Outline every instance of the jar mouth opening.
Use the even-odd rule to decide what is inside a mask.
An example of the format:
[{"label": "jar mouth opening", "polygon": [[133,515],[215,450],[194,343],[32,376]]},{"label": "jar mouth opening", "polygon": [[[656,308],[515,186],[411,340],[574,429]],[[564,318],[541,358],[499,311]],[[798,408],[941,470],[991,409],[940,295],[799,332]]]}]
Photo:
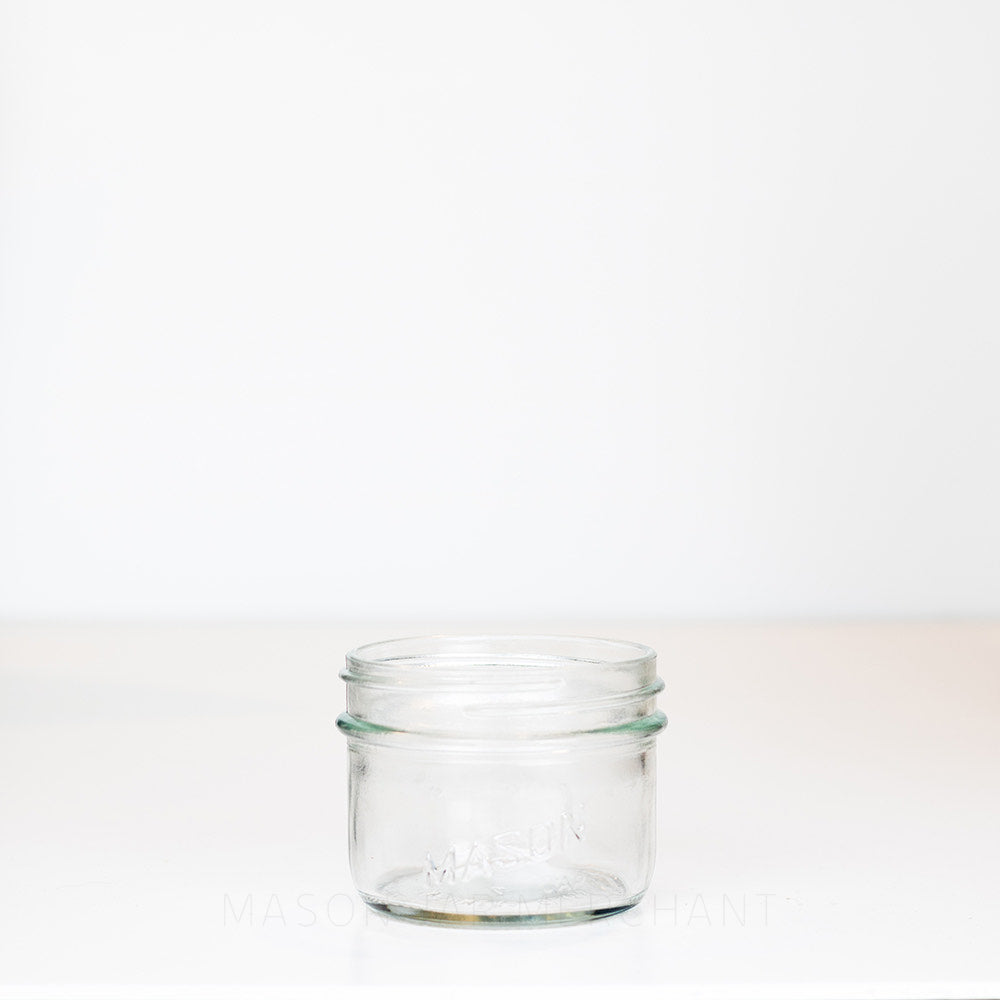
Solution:
[{"label": "jar mouth opening", "polygon": [[521,635],[441,635],[388,640],[365,645],[349,653],[341,676],[347,683],[347,710],[352,720],[399,732],[487,737],[553,736],[617,729],[654,714],[656,698],[664,684],[656,674],[656,653],[649,647],[629,641],[568,636]]},{"label": "jar mouth opening", "polygon": [[557,663],[570,667],[575,663],[624,669],[635,668],[655,662],[656,652],[649,647],[632,641],[563,635],[507,635],[495,634],[449,635],[438,634],[385,640],[362,645],[347,653],[348,673],[376,671],[398,665],[414,665],[421,661],[435,667],[476,668],[524,668],[536,664],[550,667]]}]

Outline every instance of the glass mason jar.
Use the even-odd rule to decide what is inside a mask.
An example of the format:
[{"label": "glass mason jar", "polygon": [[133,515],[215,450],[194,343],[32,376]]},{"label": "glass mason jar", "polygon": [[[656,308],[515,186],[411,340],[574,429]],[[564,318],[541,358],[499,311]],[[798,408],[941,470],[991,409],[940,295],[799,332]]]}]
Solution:
[{"label": "glass mason jar", "polygon": [[655,738],[667,721],[654,702],[664,683],[656,676],[654,650],[637,644],[603,639],[541,636],[432,637],[390,640],[364,646],[346,655],[347,710],[337,721],[349,744],[349,838],[352,875],[365,902],[379,910],[413,920],[460,923],[569,923],[617,913],[639,902],[650,881],[655,851]]}]

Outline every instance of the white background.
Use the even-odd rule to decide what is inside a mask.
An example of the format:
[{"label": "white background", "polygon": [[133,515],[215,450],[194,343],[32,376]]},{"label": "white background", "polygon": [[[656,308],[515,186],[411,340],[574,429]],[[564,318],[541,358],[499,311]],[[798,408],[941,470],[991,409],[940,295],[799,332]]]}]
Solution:
[{"label": "white background", "polygon": [[3,3],[0,49],[0,615],[8,617],[404,617],[408,615],[971,615],[1000,613],[998,418],[1000,215],[1000,5],[988,3],[33,3]]}]

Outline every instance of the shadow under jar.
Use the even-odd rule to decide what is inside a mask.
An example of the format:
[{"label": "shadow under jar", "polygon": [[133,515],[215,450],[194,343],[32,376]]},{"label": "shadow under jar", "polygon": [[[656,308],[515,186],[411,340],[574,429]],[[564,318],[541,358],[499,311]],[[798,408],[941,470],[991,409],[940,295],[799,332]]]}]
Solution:
[{"label": "shadow under jar", "polygon": [[655,738],[667,722],[654,703],[664,683],[656,676],[655,653],[646,646],[614,640],[543,636],[436,636],[373,643],[349,653],[342,676],[347,683],[347,710],[337,721],[349,744],[349,837],[352,878],[365,901],[375,909],[413,920],[474,925],[570,923],[617,913],[639,902],[649,883],[655,854]]}]

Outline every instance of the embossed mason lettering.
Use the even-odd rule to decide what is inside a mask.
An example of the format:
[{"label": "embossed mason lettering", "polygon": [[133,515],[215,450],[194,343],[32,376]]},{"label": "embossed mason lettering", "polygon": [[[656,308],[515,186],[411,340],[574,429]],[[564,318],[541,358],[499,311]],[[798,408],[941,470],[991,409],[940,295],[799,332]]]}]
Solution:
[{"label": "embossed mason lettering", "polygon": [[501,832],[483,840],[458,843],[449,846],[437,860],[431,851],[426,854],[424,870],[428,882],[433,888],[468,881],[474,878],[492,876],[495,872],[517,866],[545,860],[568,849],[570,845],[584,838],[583,806],[578,804],[570,810],[562,812],[557,819],[523,829]]}]

